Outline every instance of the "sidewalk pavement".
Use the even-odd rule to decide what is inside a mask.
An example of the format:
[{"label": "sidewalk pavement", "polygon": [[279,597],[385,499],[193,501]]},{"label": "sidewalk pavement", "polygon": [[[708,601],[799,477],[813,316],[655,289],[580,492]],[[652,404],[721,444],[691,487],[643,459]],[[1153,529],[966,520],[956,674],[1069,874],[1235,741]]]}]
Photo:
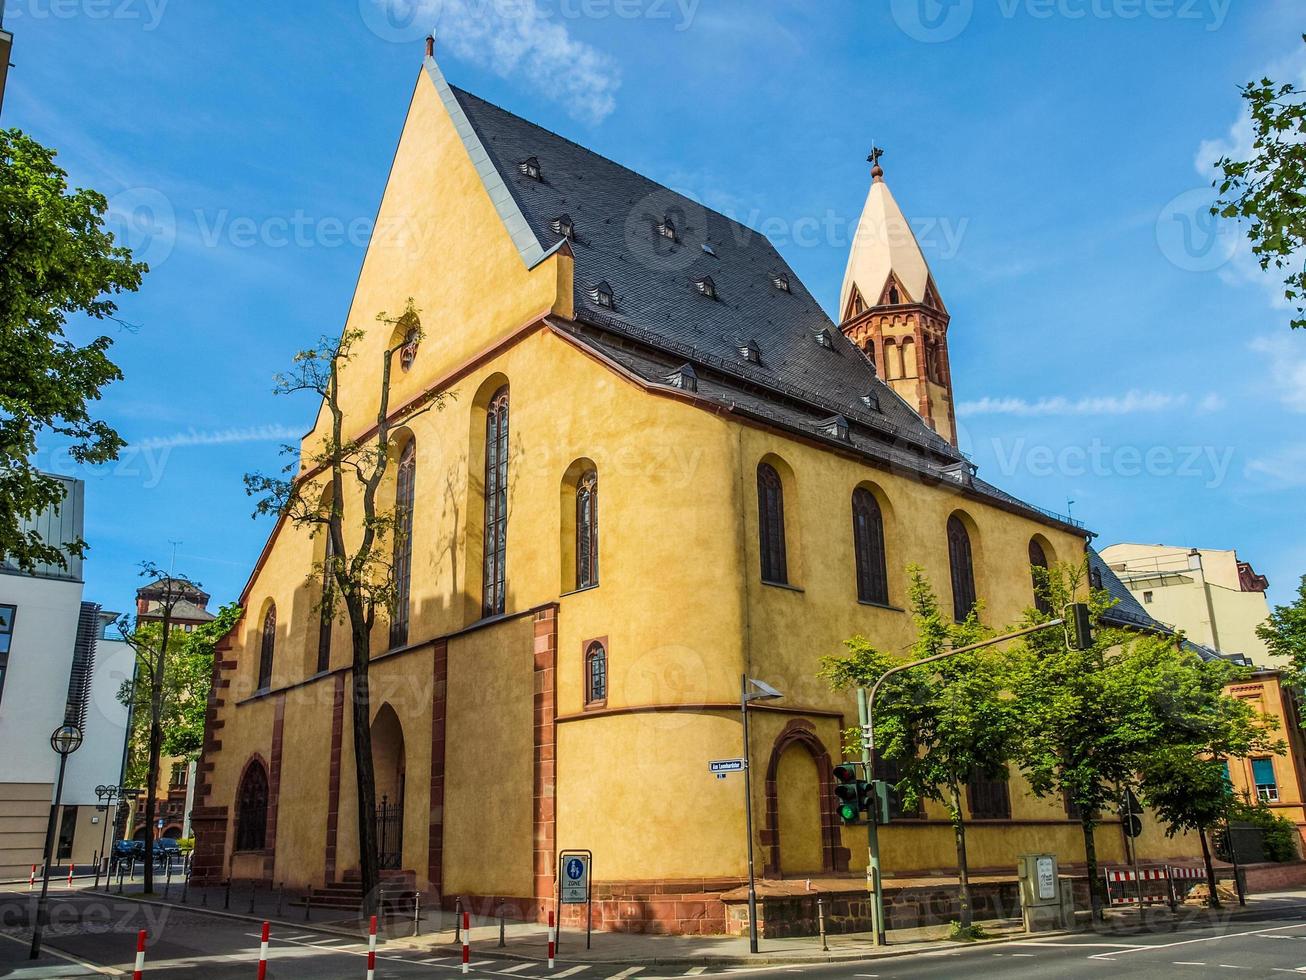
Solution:
[{"label": "sidewalk pavement", "polygon": [[29,960],[30,938],[0,932],[0,975],[7,980],[48,980],[54,978],[103,976],[101,971],[46,949],[38,960]]}]

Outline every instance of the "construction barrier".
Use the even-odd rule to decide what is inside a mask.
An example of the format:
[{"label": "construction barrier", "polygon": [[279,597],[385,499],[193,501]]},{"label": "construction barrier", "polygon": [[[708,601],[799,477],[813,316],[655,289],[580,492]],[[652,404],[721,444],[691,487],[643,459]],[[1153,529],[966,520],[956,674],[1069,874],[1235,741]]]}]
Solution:
[{"label": "construction barrier", "polygon": [[1171,876],[1176,879],[1193,880],[1205,880],[1207,876],[1204,868],[1170,867]]},{"label": "construction barrier", "polygon": [[548,912],[548,967],[550,970],[554,969],[555,963],[556,935],[555,922],[555,915],[553,911]]},{"label": "construction barrier", "polygon": [[369,932],[367,966],[367,980],[374,980],[375,976],[376,942],[377,944],[377,918],[374,914],[370,919],[369,928]]},{"label": "construction barrier", "polygon": [[462,955],[461,972],[467,974],[470,969],[470,919],[468,911],[462,913],[461,927],[462,937]]},{"label": "construction barrier", "polygon": [[262,926],[259,960],[257,975],[258,980],[265,980],[266,974],[270,932],[270,924],[266,919]]},{"label": "construction barrier", "polygon": [[146,945],[147,931],[142,929],[138,932],[135,965],[133,975],[133,980],[142,980],[145,960],[145,949]]},{"label": "construction barrier", "polygon": [[[1104,872],[1110,905],[1120,905],[1137,904],[1140,900],[1144,904],[1173,904],[1172,887],[1166,868],[1151,868],[1136,870],[1108,870]],[[1121,886],[1116,890],[1111,889],[1112,883]]]}]

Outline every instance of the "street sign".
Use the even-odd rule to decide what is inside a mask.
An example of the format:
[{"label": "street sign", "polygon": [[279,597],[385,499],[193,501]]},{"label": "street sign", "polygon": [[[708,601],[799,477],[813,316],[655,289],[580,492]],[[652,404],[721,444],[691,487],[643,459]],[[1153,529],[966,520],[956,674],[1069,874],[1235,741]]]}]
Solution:
[{"label": "street sign", "polygon": [[560,900],[562,904],[584,904],[589,900],[590,859],[587,854],[572,854],[562,857],[563,873],[560,877]]},{"label": "street sign", "polygon": [[718,779],[723,779],[728,773],[744,771],[745,765],[745,760],[741,759],[730,759],[726,760],[717,760],[709,762],[709,771],[718,777]]}]

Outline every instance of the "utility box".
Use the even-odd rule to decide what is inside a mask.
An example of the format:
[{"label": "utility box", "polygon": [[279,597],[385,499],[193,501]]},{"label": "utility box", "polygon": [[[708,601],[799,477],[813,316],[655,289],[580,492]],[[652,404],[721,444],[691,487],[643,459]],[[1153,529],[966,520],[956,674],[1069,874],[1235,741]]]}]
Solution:
[{"label": "utility box", "polygon": [[1047,931],[1065,927],[1056,855],[1048,854],[1021,855],[1018,861],[1018,872],[1024,927],[1027,932]]}]

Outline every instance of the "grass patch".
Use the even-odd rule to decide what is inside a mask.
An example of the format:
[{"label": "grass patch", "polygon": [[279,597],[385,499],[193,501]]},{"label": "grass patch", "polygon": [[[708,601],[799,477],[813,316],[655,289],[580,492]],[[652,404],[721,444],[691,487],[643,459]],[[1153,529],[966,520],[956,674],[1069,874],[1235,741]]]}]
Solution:
[{"label": "grass patch", "polygon": [[968,926],[962,926],[960,922],[952,921],[947,938],[951,941],[962,942],[967,942],[991,938],[979,923]]}]

